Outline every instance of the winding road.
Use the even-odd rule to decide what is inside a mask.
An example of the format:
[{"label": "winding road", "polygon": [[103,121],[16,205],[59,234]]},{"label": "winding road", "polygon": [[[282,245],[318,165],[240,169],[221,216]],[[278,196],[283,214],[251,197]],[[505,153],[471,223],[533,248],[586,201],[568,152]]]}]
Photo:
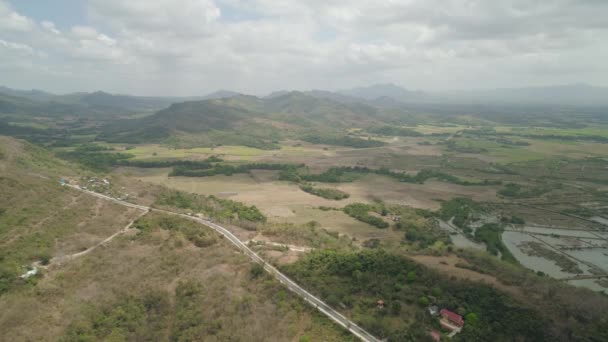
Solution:
[{"label": "winding road", "polygon": [[332,320],[346,329],[354,335],[363,341],[370,342],[381,342],[375,337],[318,298],[311,294],[289,278],[283,274],[273,266],[269,264],[243,242],[227,229],[211,221],[179,213],[135,204],[116,199],[108,196],[84,189],[76,185],[64,184],[68,187],[124,206],[138,209],[144,211],[155,211],[171,215],[180,216],[195,221],[213,229],[221,234],[246,255],[255,262],[263,265],[264,269],[290,290],[302,298]]}]

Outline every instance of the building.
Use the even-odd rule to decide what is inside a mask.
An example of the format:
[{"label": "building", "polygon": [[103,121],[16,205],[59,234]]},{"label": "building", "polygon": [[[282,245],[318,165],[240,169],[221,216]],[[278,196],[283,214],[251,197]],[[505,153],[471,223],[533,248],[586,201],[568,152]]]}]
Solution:
[{"label": "building", "polygon": [[440,316],[442,317],[441,322],[447,324],[441,324],[444,326],[450,329],[451,330],[455,330],[450,327],[450,326],[454,326],[457,328],[462,328],[464,325],[464,321],[461,315],[455,313],[451,311],[446,309],[442,309],[440,312]]},{"label": "building", "polygon": [[451,311],[446,309],[442,309],[440,312],[442,319],[446,320],[455,325],[459,327],[465,326],[464,325],[464,321],[461,315],[455,313]]},{"label": "building", "polygon": [[428,311],[431,316],[437,316],[439,313],[439,308],[435,305],[428,307]]}]

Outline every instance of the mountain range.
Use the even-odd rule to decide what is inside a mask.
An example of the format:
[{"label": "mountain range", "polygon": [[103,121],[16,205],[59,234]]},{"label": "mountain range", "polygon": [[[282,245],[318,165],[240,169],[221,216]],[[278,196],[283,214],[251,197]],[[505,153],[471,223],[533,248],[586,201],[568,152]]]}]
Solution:
[{"label": "mountain range", "polygon": [[26,91],[0,87],[0,133],[16,136],[36,137],[35,142],[46,144],[74,144],[75,140],[93,136],[95,140],[122,143],[165,143],[180,147],[213,146],[220,144],[241,145],[265,149],[276,148],[279,140],[295,139],[350,146],[366,146],[365,135],[353,140],[351,129],[368,130],[373,127],[416,124],[423,117],[441,122],[448,116],[471,115],[483,120],[487,119],[512,124],[537,120],[554,125],[562,124],[547,114],[545,103],[550,103],[552,112],[572,111],[573,106],[579,106],[572,115],[602,116],[603,110],[594,106],[608,105],[608,91],[604,88],[579,85],[531,88],[464,91],[457,93],[431,93],[406,90],[391,83],[333,92],[321,90],[301,91],[279,91],[263,97],[259,97],[223,90],[199,97],[150,97],[113,94],[100,92],[57,95],[37,90]]},{"label": "mountain range", "polygon": [[[394,84],[389,83],[331,91],[317,89],[297,92],[321,99],[327,99],[346,104],[357,103],[363,103],[373,106],[384,106],[395,107],[401,104],[432,103],[447,104],[451,103],[506,104],[544,105],[598,106],[608,105],[608,88],[583,84],[555,85],[539,87],[505,88],[435,92],[428,92],[417,90],[409,90]],[[244,95],[237,92],[226,90],[220,90],[206,95],[185,97],[134,96],[119,94],[112,94],[100,91],[90,93],[82,92],[59,95],[39,90],[19,90],[0,86],[0,94],[23,98],[37,102],[50,102],[67,105],[82,105],[98,109],[109,108],[127,111],[154,111],[168,107],[171,103],[229,98]],[[286,90],[279,90],[262,97],[266,99],[276,98],[293,92]]]}]

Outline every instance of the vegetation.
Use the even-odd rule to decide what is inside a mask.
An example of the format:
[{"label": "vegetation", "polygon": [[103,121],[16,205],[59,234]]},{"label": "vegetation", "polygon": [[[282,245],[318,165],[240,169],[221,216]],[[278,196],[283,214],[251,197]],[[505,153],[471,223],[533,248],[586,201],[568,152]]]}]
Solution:
[{"label": "vegetation", "polygon": [[374,169],[357,166],[355,167],[333,167],[322,173],[318,174],[298,174],[297,170],[293,170],[288,174],[283,175],[285,179],[295,179],[298,177],[303,180],[310,181],[334,183],[343,182],[351,182],[359,178],[363,174],[376,174],[390,177],[402,182],[413,183],[423,183],[427,180],[434,178],[442,181],[460,185],[496,185],[502,182],[496,181],[485,180],[481,182],[474,182],[463,180],[455,176],[444,173],[439,171],[426,169],[420,171],[414,176],[404,172],[395,172],[386,168]]},{"label": "vegetation", "polygon": [[266,217],[254,206],[249,206],[231,200],[218,198],[214,196],[205,196],[177,191],[169,190],[159,195],[155,203],[158,206],[169,206],[201,213],[217,219],[230,221],[235,220],[242,226],[249,229],[255,229],[257,223],[262,223],[266,222]]},{"label": "vegetation", "polygon": [[221,175],[230,176],[234,174],[243,173],[247,173],[252,170],[283,170],[283,171],[295,169],[303,165],[285,164],[255,163],[249,163],[251,164],[232,165],[226,164],[204,165],[179,165],[174,167],[172,172],[168,175],[173,176],[204,177],[222,174]]},{"label": "vegetation", "polygon": [[360,221],[364,222],[381,229],[384,229],[389,227],[388,223],[379,217],[371,215],[369,213],[375,210],[379,210],[374,206],[370,205],[361,203],[353,203],[344,207],[343,210],[346,214]]},{"label": "vegetation", "polygon": [[204,227],[198,223],[181,217],[163,215],[159,214],[148,214],[138,219],[133,226],[141,231],[141,233],[148,235],[157,229],[162,229],[179,234],[198,247],[208,247],[218,242],[218,235],[211,230]]},{"label": "vegetation", "polygon": [[347,250],[352,248],[353,240],[347,236],[341,235],[334,231],[330,231],[326,229],[319,227],[319,223],[315,221],[310,221],[304,224],[276,223],[268,223],[259,228],[258,232],[272,240],[276,239],[284,243],[299,245],[309,246],[316,249],[322,249]]},{"label": "vegetation", "polygon": [[[108,304],[100,308],[90,307],[86,319],[81,319],[71,324],[62,340],[66,342],[79,341],[109,340],[113,341],[142,340],[154,340],[162,335],[168,324],[167,318],[171,310],[167,294],[163,292],[149,292],[138,296],[125,296],[119,299],[113,304]],[[180,284],[178,288],[180,295],[185,284]]]},{"label": "vegetation", "polygon": [[452,219],[452,223],[463,230],[467,233],[471,232],[469,225],[475,217],[475,213],[483,211],[482,206],[470,199],[461,197],[457,197],[447,201],[441,202],[441,208],[439,212],[439,215],[441,219],[448,221]]},{"label": "vegetation", "polygon": [[412,129],[395,126],[387,125],[381,126],[374,126],[367,129],[367,132],[375,134],[390,136],[418,137],[423,136],[423,134],[419,132]]},{"label": "vegetation", "polygon": [[498,194],[505,197],[516,198],[527,198],[538,197],[552,190],[547,186],[525,187],[519,184],[513,183],[507,183],[503,188],[498,191]]},{"label": "vegetation", "polygon": [[[254,264],[251,269],[257,276],[247,279],[249,285],[244,288],[248,293],[243,297],[231,297],[221,291],[225,289],[214,278],[205,282],[190,278],[177,281],[174,294],[165,290],[155,289],[145,289],[134,295],[122,293],[112,300],[96,305],[89,305],[83,309],[83,314],[70,324],[61,340],[66,342],[79,341],[168,341],[239,340],[252,338],[262,340],[279,338],[287,333],[280,325],[290,325],[293,330],[286,334],[295,339],[301,334],[303,340],[309,336],[314,339],[322,338],[331,341],[352,341],[351,337],[345,332],[334,326],[293,297],[278,285],[261,276],[264,272],[260,265]],[[295,325],[301,326],[300,322],[294,321],[293,317],[304,318],[311,320],[307,329],[303,331],[293,331]],[[224,307],[221,301],[232,299],[233,305]],[[261,313],[255,308],[263,305],[268,312]],[[271,292],[273,299],[268,301]],[[262,322],[256,321],[262,316]],[[219,299],[213,295],[220,295]],[[257,319],[248,319],[253,316]]]},{"label": "vegetation", "polygon": [[408,242],[417,244],[419,248],[423,249],[431,246],[441,239],[441,235],[435,231],[430,229],[426,229],[414,226],[410,226],[406,228],[404,228],[405,225],[400,222],[396,224],[396,228],[400,230],[406,230],[404,236],[404,240]]},{"label": "vegetation", "polygon": [[58,153],[58,156],[65,159],[79,163],[84,166],[95,171],[106,172],[110,170],[111,166],[118,164],[121,160],[125,160],[133,157],[133,155],[124,153],[113,153],[111,148],[98,145],[89,145],[80,146],[69,152],[62,152]]},{"label": "vegetation", "polygon": [[372,139],[371,138],[365,139],[349,136],[331,136],[319,135],[315,134],[313,135],[307,135],[302,137],[301,139],[308,142],[315,144],[322,144],[331,145],[346,146],[356,148],[365,148],[385,146],[385,143],[381,141]]},{"label": "vegetation", "polygon": [[304,185],[300,185],[300,189],[308,193],[321,197],[332,200],[340,200],[348,198],[350,195],[347,193],[337,189],[329,188],[317,188],[307,184],[302,184]]},{"label": "vegetation", "polygon": [[222,159],[216,156],[212,156],[203,160],[139,160],[135,159],[127,160],[122,160],[118,161],[118,165],[135,167],[146,168],[164,168],[168,167],[181,166],[200,169],[205,169],[213,167],[212,163],[216,163],[224,161]]},{"label": "vegetation", "polygon": [[322,173],[318,174],[302,174],[298,175],[300,179],[307,181],[318,182],[335,183],[352,182],[360,177],[360,172],[354,168],[350,168],[342,167],[344,168],[333,167]]},{"label": "vegetation", "polygon": [[501,236],[504,230],[500,225],[493,223],[487,223],[482,226],[476,229],[475,234],[476,239],[486,244],[487,251],[494,255],[498,255],[500,252],[501,259],[513,263],[517,263],[517,261],[502,241],[502,237]]},{"label": "vegetation", "polygon": [[[494,340],[517,340],[534,341],[551,339],[549,325],[542,315],[489,286],[477,283],[460,281],[447,278],[420,266],[407,258],[378,249],[355,252],[315,251],[293,264],[282,267],[285,272],[320,296],[330,305],[341,307],[359,324],[378,337],[396,341],[418,341],[437,323],[426,313],[426,304],[431,302],[429,298],[433,297],[434,304],[465,314],[475,313],[477,324],[465,325],[463,332],[454,338],[458,341]],[[378,308],[376,303],[380,299],[384,300],[386,308]]]}]

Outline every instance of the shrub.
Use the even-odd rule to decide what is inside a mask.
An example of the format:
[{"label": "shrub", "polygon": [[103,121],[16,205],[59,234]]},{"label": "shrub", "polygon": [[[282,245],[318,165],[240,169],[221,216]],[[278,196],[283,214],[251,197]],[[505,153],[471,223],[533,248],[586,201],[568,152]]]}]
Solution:
[{"label": "shrub", "polygon": [[369,224],[378,227],[376,228],[384,229],[389,227],[389,224],[380,218],[378,217],[369,215],[369,212],[372,211],[373,207],[369,205],[360,203],[354,203],[346,206],[343,210],[346,214],[358,220]]},{"label": "shrub", "polygon": [[310,185],[300,185],[300,189],[308,193],[321,197],[332,200],[340,200],[348,198],[350,195],[347,193],[337,189],[329,188],[316,188]]},{"label": "shrub", "polygon": [[254,263],[251,265],[250,272],[250,277],[253,279],[257,278],[263,275],[265,272],[263,265],[262,265],[258,263]]}]

